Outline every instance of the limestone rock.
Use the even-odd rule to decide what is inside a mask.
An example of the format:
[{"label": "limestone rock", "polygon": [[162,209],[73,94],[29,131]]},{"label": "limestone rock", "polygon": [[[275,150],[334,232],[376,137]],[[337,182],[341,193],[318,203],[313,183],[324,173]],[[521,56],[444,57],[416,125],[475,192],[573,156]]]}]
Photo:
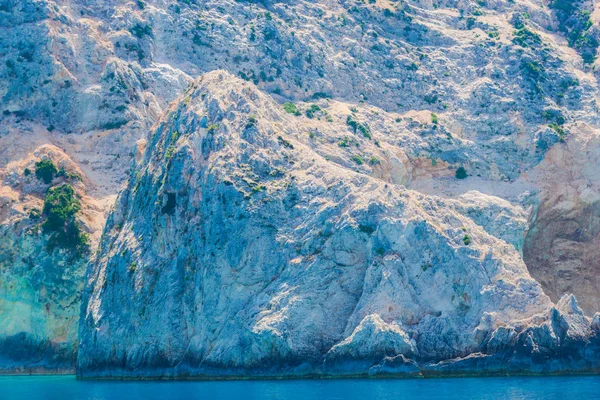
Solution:
[{"label": "limestone rock", "polygon": [[[330,1],[0,0],[0,147],[1,203],[0,284],[12,299],[15,282],[24,282],[27,308],[34,303],[38,327],[48,322],[50,329],[14,324],[8,329],[24,344],[32,331],[39,332],[19,364],[62,369],[47,361],[45,340],[66,331],[67,364],[72,363],[74,321],[84,264],[91,260],[96,269],[85,279],[95,297],[85,304],[104,304],[94,317],[111,319],[110,331],[127,332],[153,308],[165,308],[164,320],[143,322],[153,338],[129,342],[131,358],[117,363],[163,375],[166,366],[183,359],[177,374],[240,374],[263,361],[275,368],[262,374],[354,373],[359,370],[369,374],[416,373],[424,364],[464,358],[463,364],[499,363],[488,349],[518,336],[514,321],[545,314],[566,294],[574,293],[585,316],[557,309],[585,337],[598,324],[588,318],[599,310],[600,160],[596,51],[599,30],[591,2],[569,2],[568,8],[537,1],[460,1],[338,2]],[[82,205],[78,220],[90,237],[90,253],[73,265],[65,253],[46,254],[43,235],[23,235],[37,225],[26,216],[32,208],[40,209],[48,186],[23,176],[24,169],[47,155],[83,179],[72,183]],[[40,311],[40,288],[29,272],[68,271],[59,286],[69,304]],[[102,293],[116,291],[127,301],[135,293],[135,303],[116,320]],[[185,92],[196,77],[219,68],[222,83],[212,75],[192,92]],[[92,259],[108,213],[114,203],[99,259]],[[154,285],[164,285],[177,301],[154,297]],[[215,314],[205,330],[195,318],[212,307]],[[201,86],[211,93],[209,102],[192,96]],[[247,329],[228,325],[238,311]],[[132,213],[147,213],[151,226],[136,220]],[[12,301],[0,313],[21,313]],[[298,266],[297,285],[275,287],[293,281],[293,266]],[[204,277],[196,271],[209,264],[215,268]],[[100,273],[107,264],[119,266],[108,275]],[[238,345],[248,350],[242,354],[228,355]],[[121,284],[134,279],[129,293]],[[495,332],[493,344],[485,344],[490,332]],[[0,369],[17,365],[0,360]],[[242,86],[232,75],[252,84]],[[117,242],[122,250],[105,248]],[[306,331],[297,321],[308,321]]]},{"label": "limestone rock", "polygon": [[[479,366],[491,372],[503,372],[507,361],[496,359],[516,345],[514,360],[529,363],[530,371],[584,370],[597,368],[598,353],[586,351],[596,343],[591,323],[571,296],[554,306],[536,281],[531,278],[518,250],[520,242],[508,243],[523,234],[523,213],[500,201],[470,192],[462,202],[418,193],[342,167],[315,154],[300,137],[295,120],[255,87],[221,70],[204,75],[164,116],[151,136],[141,161],[134,166],[128,187],[121,194],[107,224],[96,260],[92,263],[84,299],[77,373],[83,377],[160,377],[361,375],[378,374],[417,374],[416,367],[432,374],[476,370]],[[568,363],[562,359],[563,348],[575,356]],[[502,230],[496,224],[499,212],[505,220]],[[541,360],[535,358],[539,348],[548,349]],[[484,212],[474,212],[469,206],[474,203]],[[481,358],[495,360],[490,368]]]}]

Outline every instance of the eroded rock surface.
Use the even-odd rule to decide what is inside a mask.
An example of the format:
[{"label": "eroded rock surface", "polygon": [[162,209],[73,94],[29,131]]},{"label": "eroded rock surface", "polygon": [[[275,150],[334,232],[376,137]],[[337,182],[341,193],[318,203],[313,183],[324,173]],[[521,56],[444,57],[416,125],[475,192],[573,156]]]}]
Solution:
[{"label": "eroded rock surface", "polygon": [[[275,376],[391,374],[431,374],[482,371],[548,372],[598,370],[598,333],[572,297],[565,297],[556,307],[530,276],[519,252],[523,233],[522,214],[510,204],[472,191],[460,201],[425,195],[340,166],[311,151],[311,138],[302,134],[294,120],[279,105],[250,85],[221,70],[206,75],[171,108],[148,141],[144,155],[134,167],[128,184],[108,221],[97,257],[90,270],[83,309],[77,373],[83,377]],[[493,224],[505,220],[501,229]]]},{"label": "eroded rock surface", "polygon": [[[0,371],[4,373],[53,372],[73,372],[77,353],[78,317],[84,278],[90,246],[98,240],[94,233],[105,218],[101,208],[85,194],[85,177],[69,157],[56,147],[47,145],[41,147],[20,162],[9,164],[0,174]],[[48,162],[45,175],[39,166],[41,162]],[[72,216],[66,207],[74,207]]]},{"label": "eroded rock surface", "polygon": [[[600,230],[598,223],[598,151],[597,14],[591,1],[382,1],[324,1],[0,0],[0,175],[13,177],[2,184],[4,203],[0,228],[6,238],[0,245],[2,284],[10,294],[12,282],[21,282],[28,298],[45,299],[44,286],[30,276],[30,270],[72,271],[66,275],[78,276],[92,255],[117,192],[140,177],[127,177],[131,161],[139,173],[151,163],[141,159],[147,142],[150,153],[157,151],[147,135],[157,121],[179,130],[160,117],[197,76],[216,69],[228,70],[221,89],[212,84],[210,92],[240,93],[230,74],[254,84],[262,101],[253,105],[256,122],[240,102],[213,95],[215,103],[233,107],[226,120],[246,117],[249,121],[229,129],[244,140],[232,142],[208,120],[198,122],[206,131],[217,132],[233,146],[245,143],[255,124],[267,124],[274,133],[260,133],[265,142],[253,144],[267,165],[273,155],[263,153],[275,143],[284,152],[299,149],[294,140],[305,146],[293,165],[277,166],[287,171],[326,175],[337,181],[346,196],[372,189],[375,196],[406,192],[432,206],[421,218],[436,214],[466,217],[465,230],[454,238],[471,249],[484,234],[510,246],[510,256],[525,260],[527,269],[554,303],[573,292],[586,316],[592,318],[600,306],[597,254]],[[83,206],[78,218],[90,237],[90,251],[76,266],[61,251],[47,257],[44,234],[30,241],[24,233],[35,226],[23,210],[40,206],[50,185],[32,195],[22,192],[23,170],[42,147],[51,146],[73,162],[84,186],[73,183]],[[401,325],[382,328],[375,315],[357,317],[340,334],[337,326],[320,348],[336,347],[336,355],[356,351],[343,342],[359,324],[380,341],[406,329]],[[35,317],[40,324],[51,320],[52,332],[39,328],[37,341],[73,335],[77,299],[68,308],[52,307]],[[154,193],[149,186],[147,196],[160,203],[160,213],[175,219],[182,198],[176,181],[167,192]],[[246,161],[238,173],[246,177],[248,166],[260,170],[247,177],[245,195],[264,193],[264,170]],[[0,362],[0,369],[26,368],[48,358],[43,345],[21,356],[22,364]],[[416,357],[395,356],[380,364],[381,374],[396,368],[414,372]],[[277,235],[264,233],[263,255],[253,260],[290,258],[274,245]],[[477,347],[468,339],[461,339],[460,352],[450,355],[440,343],[440,357],[463,357]],[[81,290],[81,281],[72,278],[57,281],[69,297]],[[346,225],[325,225],[315,216],[304,227],[332,232]],[[383,196],[381,210],[372,214],[374,234],[391,204]],[[9,324],[3,331],[26,335],[33,331],[25,324]],[[426,271],[435,261],[437,248],[422,254]],[[310,192],[311,198],[324,198],[330,208],[342,198]],[[295,237],[294,246],[313,252],[317,238],[306,244]],[[363,247],[360,267],[366,277],[369,247]],[[399,339],[390,339],[390,349],[413,349]],[[343,280],[339,284],[354,298],[359,289]],[[37,254],[24,269],[18,260],[22,254]],[[209,110],[211,106],[195,99],[191,106]],[[73,339],[52,341],[66,343],[72,361]],[[309,187],[331,190],[332,182],[315,184]],[[344,205],[361,210],[364,199]],[[198,224],[194,208],[185,221]],[[241,210],[220,217],[224,225]],[[227,249],[231,260],[246,257]],[[358,255],[341,255],[354,263]],[[189,172],[190,180],[201,168],[197,167]],[[200,130],[187,126],[191,136]],[[366,342],[364,333],[355,337]]]}]

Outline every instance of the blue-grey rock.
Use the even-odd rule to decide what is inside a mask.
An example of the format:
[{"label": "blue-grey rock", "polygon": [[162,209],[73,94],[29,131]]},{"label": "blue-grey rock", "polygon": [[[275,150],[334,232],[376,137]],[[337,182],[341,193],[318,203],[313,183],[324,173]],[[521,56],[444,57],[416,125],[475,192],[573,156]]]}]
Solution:
[{"label": "blue-grey rock", "polygon": [[344,169],[316,155],[299,137],[293,118],[253,86],[221,70],[205,75],[166,112],[146,144],[144,156],[133,165],[128,187],[120,195],[115,209],[109,217],[97,255],[89,270],[82,312],[77,374],[81,377],[171,378],[182,377],[414,375],[472,373],[588,371],[597,369],[596,337],[590,317],[586,317],[571,296],[554,305],[528,273],[519,252],[523,233],[523,215],[509,204],[472,191],[460,202],[422,194]]}]

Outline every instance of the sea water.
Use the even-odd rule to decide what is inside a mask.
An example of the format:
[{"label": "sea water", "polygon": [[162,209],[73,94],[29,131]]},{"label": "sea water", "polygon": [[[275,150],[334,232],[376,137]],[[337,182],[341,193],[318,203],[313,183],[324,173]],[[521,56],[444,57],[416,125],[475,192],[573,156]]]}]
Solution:
[{"label": "sea water", "polygon": [[325,399],[329,400],[424,399],[537,399],[580,400],[600,399],[600,376],[522,377],[472,378],[435,379],[307,380],[225,381],[81,381],[72,376],[31,376],[11,377],[0,377],[0,400],[165,400],[174,399],[231,400],[235,399],[252,400]]}]

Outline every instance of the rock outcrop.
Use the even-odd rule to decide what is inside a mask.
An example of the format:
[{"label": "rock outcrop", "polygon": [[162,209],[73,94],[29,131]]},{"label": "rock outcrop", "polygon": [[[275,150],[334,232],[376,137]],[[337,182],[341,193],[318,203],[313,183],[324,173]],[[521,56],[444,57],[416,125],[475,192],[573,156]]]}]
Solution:
[{"label": "rock outcrop", "polygon": [[41,147],[20,162],[8,164],[0,173],[0,373],[74,372],[78,338],[78,323],[81,296],[89,249],[92,241],[98,241],[93,236],[93,227],[103,220],[104,216],[92,199],[85,195],[84,175],[70,159],[56,147],[47,145]]},{"label": "rock outcrop", "polygon": [[[598,247],[600,240],[600,121],[598,117],[597,14],[591,1],[543,1],[407,0],[396,1],[96,0],[0,0],[0,174],[2,181],[0,264],[0,316],[12,322],[0,325],[0,338],[14,338],[0,348],[0,370],[71,370],[76,350],[76,318],[85,264],[93,260],[87,282],[101,309],[112,329],[131,330],[132,316],[124,313],[120,329],[104,296],[127,299],[133,295],[118,283],[101,277],[105,265],[127,265],[129,276],[107,271],[111,279],[133,279],[144,297],[124,312],[145,314],[154,295],[142,270],[158,258],[201,260],[203,266],[226,258],[225,271],[209,274],[207,282],[180,265],[194,281],[166,283],[196,300],[176,298],[162,325],[197,326],[196,319],[182,321],[175,316],[203,299],[196,291],[215,291],[212,306],[224,307],[223,321],[236,309],[264,322],[259,332],[287,331],[261,313],[293,305],[259,303],[263,287],[296,264],[312,273],[297,278],[329,283],[331,288],[315,297],[315,305],[335,293],[328,307],[340,307],[329,328],[320,313],[291,317],[311,321],[306,332],[322,338],[316,350],[272,345],[276,355],[259,354],[258,359],[283,360],[292,365],[306,353],[307,372],[358,371],[379,356],[396,353],[368,371],[420,373],[430,364],[445,370],[490,360],[486,335],[476,336],[469,329],[487,312],[494,314],[485,332],[511,326],[516,333],[503,349],[503,363],[530,327],[543,330],[552,309],[565,295],[575,294],[589,324],[600,309]],[[89,250],[74,263],[70,251],[49,250],[42,220],[30,219],[27,212],[42,209],[48,190],[70,184],[81,207],[74,218],[89,237]],[[485,272],[510,270],[517,312],[487,303],[480,289],[485,278],[459,279],[449,271],[441,274],[431,267],[441,262]],[[63,175],[47,185],[23,173],[48,152],[56,164],[65,162],[83,181],[70,181]],[[417,262],[389,243],[393,235],[433,242],[413,246],[423,251],[421,269],[388,276],[389,264]],[[150,211],[152,200],[160,209],[134,238],[117,254],[105,247],[126,240],[115,236],[122,222],[125,235],[139,216],[118,216],[133,207]],[[145,349],[143,341],[134,335],[132,361],[123,360],[123,376],[135,364],[151,375],[144,358],[163,354],[167,366],[180,355]],[[238,332],[228,327],[221,332],[177,333],[177,348],[194,336],[191,354],[196,358],[221,335]],[[236,203],[217,207],[210,198],[187,199],[181,178],[214,179],[193,187],[211,195],[234,196]],[[393,305],[387,313],[367,306],[388,297],[363,300],[364,286],[378,293],[383,289],[371,280],[383,274],[394,282],[385,290]],[[217,69],[224,70],[222,86],[211,76],[193,90],[207,89],[215,106],[183,94],[196,77]],[[223,373],[219,347],[203,365],[216,365],[212,373],[196,360],[182,360],[181,374]],[[452,308],[465,303],[464,315],[453,314],[427,292],[426,275],[439,280],[440,296],[453,293]],[[454,338],[450,344],[419,337],[426,323],[447,319],[449,328],[430,328]],[[553,347],[534,334],[538,348],[549,348],[559,368],[583,370],[559,357],[563,342]],[[240,297],[219,287],[252,263],[256,276],[246,270],[236,289],[252,294]],[[107,226],[99,259],[93,258],[109,210],[123,186],[127,185]],[[172,255],[176,240],[189,240],[193,253]],[[153,264],[155,282],[181,277],[179,270],[163,277],[161,264]],[[196,106],[208,119],[181,120],[173,110],[186,115]],[[237,163],[224,167],[209,158],[224,151]],[[214,225],[198,239],[177,229],[206,230],[213,211]],[[187,175],[159,171],[155,156]],[[322,277],[306,264],[325,255]],[[116,347],[113,356],[97,361],[97,375],[117,358]],[[233,364],[241,374],[255,352]],[[413,219],[421,220],[423,232],[409,233]],[[189,142],[198,147],[192,155],[178,152]],[[137,191],[144,189],[148,204],[138,204]],[[214,232],[224,236],[217,242],[202,242]],[[155,373],[177,374],[159,363]],[[296,287],[280,300],[293,303]],[[227,178],[226,188],[218,185],[217,171]],[[148,182],[141,178],[160,175],[166,181]],[[492,268],[483,254],[502,261]],[[139,237],[157,239],[156,249]],[[29,348],[16,357],[9,349]],[[364,356],[363,364],[343,361]],[[81,365],[93,365],[88,352]],[[326,360],[325,367],[314,368],[316,360]],[[530,290],[532,304],[521,303]],[[232,336],[239,343],[256,339]],[[256,310],[239,303],[252,300]],[[131,161],[135,169],[126,183]],[[96,278],[106,287],[98,292]],[[231,76],[252,84],[246,87]]]},{"label": "rock outcrop", "polygon": [[471,191],[462,202],[419,193],[337,164],[313,152],[311,138],[299,130],[294,118],[252,85],[219,70],[205,75],[168,110],[145,145],[145,153],[133,168],[128,186],[120,195],[106,226],[96,259],[90,268],[84,300],[77,371],[80,377],[179,377],[416,374],[590,371],[599,369],[598,333],[572,297],[565,297],[555,306],[530,276],[519,252],[523,233],[522,215],[508,203]]}]

